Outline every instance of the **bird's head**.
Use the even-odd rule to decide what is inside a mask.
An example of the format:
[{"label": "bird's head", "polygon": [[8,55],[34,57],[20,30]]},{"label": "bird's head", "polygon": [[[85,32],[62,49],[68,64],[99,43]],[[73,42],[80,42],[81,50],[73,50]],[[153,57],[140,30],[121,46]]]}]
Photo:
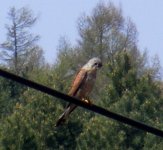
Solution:
[{"label": "bird's head", "polygon": [[100,59],[96,57],[95,57],[91,59],[87,62],[88,63],[84,65],[83,68],[88,69],[92,69],[97,70],[101,68],[102,67],[102,63]]}]

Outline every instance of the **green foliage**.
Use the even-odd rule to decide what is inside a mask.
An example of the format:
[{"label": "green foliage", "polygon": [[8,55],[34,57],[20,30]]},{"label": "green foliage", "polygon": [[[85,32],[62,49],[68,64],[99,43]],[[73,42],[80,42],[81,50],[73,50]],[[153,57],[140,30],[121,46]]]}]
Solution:
[{"label": "green foliage", "polygon": [[26,88],[22,85],[6,79],[1,78],[0,81],[0,96],[1,94],[0,99],[0,118],[10,114],[11,113],[12,113],[13,107],[17,101],[22,102],[22,99],[20,98],[21,92],[23,92],[25,89]]},{"label": "green foliage", "polygon": [[[158,77],[159,67],[159,63],[153,63],[152,67],[147,65],[147,57],[145,53],[141,54],[137,46],[137,32],[135,27],[131,20],[126,20],[122,15],[122,10],[117,8],[111,3],[105,4],[100,2],[95,8],[90,16],[82,16],[79,21],[78,27],[80,36],[79,43],[73,47],[68,40],[61,38],[59,42],[58,51],[58,59],[54,65],[49,65],[44,62],[43,53],[42,49],[38,47],[32,47],[30,55],[28,55],[22,76],[47,86],[55,89],[64,93],[68,93],[72,81],[77,71],[90,57],[97,56],[101,58],[103,62],[103,67],[97,76],[97,81],[93,92],[90,99],[97,100],[93,103],[112,111],[153,126],[163,130],[163,105],[162,82]],[[163,146],[162,139],[158,137],[107,118],[97,115],[92,112],[87,111],[81,108],[77,108],[70,116],[65,125],[56,128],[55,123],[67,103],[63,101],[34,90],[15,83],[0,77],[0,149],[9,149],[16,150],[29,149],[38,150],[65,149],[76,149],[80,150],[87,149],[110,149],[117,150],[121,149],[130,150],[141,149],[145,150],[150,149],[156,149],[161,150]]]},{"label": "green foliage", "polygon": [[[125,52],[119,52],[115,57],[114,62],[108,64],[109,68],[109,73],[108,73],[110,81],[108,86],[105,88],[106,95],[103,95],[101,105],[113,111],[123,115],[137,120],[156,127],[161,129],[162,123],[162,115],[161,115],[163,111],[161,105],[160,106],[162,100],[161,96],[161,92],[159,86],[156,82],[152,81],[148,74],[144,74],[143,76],[138,77],[136,70],[135,65],[131,59],[130,53]],[[145,141],[148,141],[148,134],[144,132],[113,121],[114,120],[108,120],[99,116],[95,116],[86,123],[83,131],[80,135],[78,139],[78,149],[90,149],[92,146],[95,149],[99,149],[103,147],[106,149],[145,149],[150,148],[149,143],[145,144],[144,145]],[[160,145],[161,141],[155,137]]]}]

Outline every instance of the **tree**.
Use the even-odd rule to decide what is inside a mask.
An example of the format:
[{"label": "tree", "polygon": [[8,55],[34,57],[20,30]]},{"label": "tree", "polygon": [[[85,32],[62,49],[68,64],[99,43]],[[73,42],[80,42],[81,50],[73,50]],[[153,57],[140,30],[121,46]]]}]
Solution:
[{"label": "tree", "polygon": [[[159,63],[155,60],[151,66],[147,65],[147,57],[146,53],[141,53],[137,46],[137,34],[135,26],[129,19],[127,22],[121,13],[121,9],[117,8],[111,3],[107,4],[99,3],[90,16],[84,16],[81,21],[79,32],[81,36],[78,45],[72,46],[68,41],[63,38],[60,40],[58,50],[58,59],[53,66],[43,67],[39,67],[42,59],[38,59],[39,61],[35,63],[35,58],[40,58],[42,50],[38,47],[33,50],[26,64],[26,69],[33,70],[28,76],[35,81],[65,93],[69,90],[72,78],[74,74],[90,57],[97,56],[103,60],[103,67],[98,75],[95,90],[89,98],[95,99],[94,103],[112,111],[156,127],[162,129],[163,127],[163,96],[162,89],[163,85],[161,80],[157,77],[159,70]],[[6,106],[5,99],[14,99],[18,97],[18,101],[12,105],[14,110],[10,113],[6,113],[6,116],[2,115],[0,125],[0,148],[5,149],[93,149],[119,149],[126,149],[130,150],[137,149],[161,149],[163,145],[162,139],[142,131],[89,112],[81,108],[76,109],[70,116],[69,121],[63,126],[56,128],[54,126],[59,115],[66,104],[57,100],[57,99],[29,88],[17,93],[12,83],[13,88],[4,80],[0,80],[1,90],[0,104],[1,112],[6,111],[2,106]],[[13,90],[7,90],[11,87]]]},{"label": "tree", "polygon": [[[158,128],[162,129],[162,112],[163,114],[162,105],[162,95],[159,83],[156,82],[147,71],[142,76],[138,76],[138,70],[136,65],[132,59],[132,55],[124,51],[117,53],[113,63],[108,64],[108,75],[110,82],[106,88],[103,96],[101,96],[101,101],[100,105],[108,109],[123,115],[147,124],[152,125]],[[88,121],[84,126],[83,131],[78,138],[77,149],[90,149],[92,146],[95,149],[101,149],[99,148],[110,149],[156,149],[154,148],[161,149],[162,143],[161,138],[154,136],[142,131],[103,117],[99,116],[95,116]]]},{"label": "tree", "polygon": [[100,57],[103,61],[106,59],[112,59],[112,56],[118,51],[125,49],[132,49],[136,50],[137,34],[136,28],[132,21],[130,19],[126,20],[122,15],[122,11],[120,8],[116,8],[111,2],[107,4],[101,3],[100,3],[94,8],[92,14],[88,16],[84,14],[80,19],[79,17],[78,28],[80,37],[79,42],[81,49],[82,53],[88,58],[96,56]]},{"label": "tree", "polygon": [[3,44],[2,42],[1,47],[3,49],[1,52],[1,56],[5,63],[7,63],[8,67],[16,73],[19,74],[22,72],[25,63],[28,58],[28,56],[31,52],[35,46],[35,42],[39,39],[39,36],[35,36],[30,33],[29,30],[35,23],[37,19],[37,17],[34,17],[30,9],[24,7],[20,9],[16,10],[14,7],[9,10],[8,16],[10,23],[11,24],[6,25],[7,33],[7,39]]},{"label": "tree", "polygon": [[[9,10],[8,16],[9,20],[10,21],[8,25],[6,25],[7,33],[7,38],[5,42],[1,44],[1,57],[6,65],[2,68],[4,69],[8,68],[7,69],[27,78],[31,76],[33,70],[36,70],[35,71],[44,65],[44,62],[43,51],[37,44],[36,46],[36,41],[40,38],[37,36],[35,36],[31,34],[29,30],[35,23],[38,17],[34,17],[32,13],[29,9],[23,7],[23,8],[16,10],[14,7]],[[3,109],[1,115],[6,116],[4,115],[8,114],[12,113],[13,107],[14,106],[16,102],[23,102],[23,99],[20,98],[21,94],[26,88],[26,87],[19,84],[10,80],[4,79],[0,79],[0,83],[1,81],[0,88],[5,90],[1,90],[1,94],[2,96],[0,101],[1,101],[0,105]]]},{"label": "tree", "polygon": [[[74,51],[79,54],[75,57],[79,58],[76,60],[80,63],[81,60],[86,62],[89,59],[93,57],[99,57],[101,58],[104,65],[103,66],[102,70],[101,70],[97,79],[96,86],[93,93],[93,97],[100,98],[101,94],[104,90],[104,88],[107,84],[109,81],[107,75],[106,77],[108,68],[106,64],[107,64],[114,61],[114,58],[117,52],[125,50],[129,51],[132,53],[133,61],[139,61],[139,65],[140,69],[145,66],[144,65],[144,58],[140,58],[142,57],[137,46],[137,31],[135,26],[133,22],[129,19],[124,18],[122,12],[121,8],[118,8],[115,6],[110,2],[106,4],[102,2],[101,2],[97,4],[97,5],[93,10],[91,14],[87,15],[84,15],[79,18],[78,25],[78,29],[80,37],[78,41],[78,46]],[[101,87],[100,89],[97,87]]]}]

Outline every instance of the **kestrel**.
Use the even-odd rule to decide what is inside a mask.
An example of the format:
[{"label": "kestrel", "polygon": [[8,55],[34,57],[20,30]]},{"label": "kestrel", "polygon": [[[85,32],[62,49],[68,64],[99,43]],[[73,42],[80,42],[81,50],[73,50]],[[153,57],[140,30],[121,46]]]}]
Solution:
[{"label": "kestrel", "polygon": [[[98,69],[102,67],[102,63],[100,59],[95,57],[95,58],[90,59],[80,70],[77,74],[74,81],[73,80],[72,86],[68,94],[69,95],[79,99],[79,100],[83,100],[88,103],[91,103],[88,97],[93,88],[95,81],[96,77],[96,73]],[[70,114],[77,106],[77,105],[70,103],[69,103],[62,114],[60,116],[56,123],[56,126],[60,126],[58,125],[63,124]]]}]

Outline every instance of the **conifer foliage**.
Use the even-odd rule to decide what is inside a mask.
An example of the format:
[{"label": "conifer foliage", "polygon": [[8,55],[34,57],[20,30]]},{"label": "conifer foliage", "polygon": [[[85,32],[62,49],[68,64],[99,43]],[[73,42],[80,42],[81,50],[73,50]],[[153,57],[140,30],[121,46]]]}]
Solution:
[{"label": "conifer foliage", "polygon": [[[97,76],[97,82],[91,96],[95,104],[112,111],[134,119],[153,126],[163,130],[163,104],[162,81],[158,76],[160,67],[158,63],[154,63],[149,67],[146,53],[141,51],[137,45],[137,31],[135,26],[131,19],[127,19],[123,17],[122,9],[116,7],[111,3],[98,3],[90,15],[82,15],[78,21],[78,29],[80,37],[76,46],[72,46],[70,42],[64,38],[59,41],[57,61],[52,66],[44,61],[43,50],[36,43],[38,36],[31,35],[30,29],[34,24],[37,18],[26,8],[17,9],[13,8],[9,12],[11,24],[7,26],[7,40],[2,45],[1,53],[6,63],[0,67],[14,72],[24,77],[45,85],[65,93],[68,93],[72,81],[79,68],[90,58],[95,56],[101,58],[103,62],[103,67]],[[162,150],[163,144],[163,140],[159,137],[153,135],[106,118],[87,111],[81,108],[76,109],[65,124],[57,129],[55,126],[56,121],[66,105],[63,101],[23,86],[16,84],[15,82],[0,78],[0,149],[25,150],[31,149],[35,150],[68,149],[117,149],[131,150],[140,149],[145,150],[149,149],[154,150]]]}]

